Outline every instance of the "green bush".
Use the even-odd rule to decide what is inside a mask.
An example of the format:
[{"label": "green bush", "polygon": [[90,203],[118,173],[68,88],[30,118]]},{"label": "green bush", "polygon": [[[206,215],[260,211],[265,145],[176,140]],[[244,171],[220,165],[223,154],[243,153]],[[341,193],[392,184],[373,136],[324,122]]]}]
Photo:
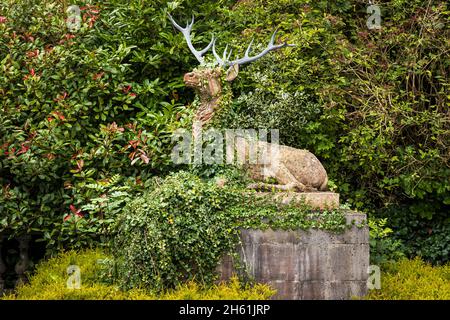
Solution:
[{"label": "green bush", "polygon": [[[210,287],[203,287],[193,281],[182,285],[175,290],[168,290],[159,295],[140,289],[134,289],[127,291],[122,291],[116,286],[102,282],[105,277],[104,260],[109,257],[97,249],[77,252],[73,251],[62,253],[57,256],[39,264],[34,274],[30,276],[29,284],[19,286],[16,293],[5,297],[2,299],[35,300],[154,300],[158,299],[165,300],[183,300],[187,299],[204,300],[259,300],[268,299],[275,293],[267,285],[258,284],[253,286],[240,284],[236,277],[232,278],[230,282],[217,284]],[[68,265],[78,265],[81,270],[81,289],[67,289],[67,269]]]},{"label": "green bush", "polygon": [[[167,13],[179,7],[190,11],[201,4],[201,11],[196,18],[206,15],[214,18],[217,8],[227,2],[223,1],[212,4],[204,4],[200,1],[169,2],[165,1],[116,0],[100,1],[75,1],[70,4],[80,5],[82,22],[79,30],[71,32],[66,25],[68,2],[53,0],[7,0],[0,3],[0,118],[0,230],[13,235],[33,232],[45,241],[49,253],[62,248],[77,248],[96,245],[106,233],[117,209],[130,197],[141,193],[155,174],[167,172],[170,168],[171,132],[184,124],[188,111],[184,106],[193,94],[183,94],[182,74],[194,65],[195,58],[190,55],[180,40],[182,36],[174,32],[167,19]],[[113,201],[114,212],[107,211]],[[198,28],[205,28],[201,18]],[[203,37],[196,37],[196,42],[201,42]],[[104,208],[96,207],[100,200]],[[113,190],[122,187],[127,190]]]},{"label": "green bush", "polygon": [[393,232],[391,237],[394,239],[400,239],[404,245],[403,250],[409,257],[420,256],[435,264],[449,263],[450,253],[450,225],[448,222],[447,213],[443,212],[439,214],[434,215],[432,219],[427,219],[411,218],[409,208],[405,206],[393,208],[384,212],[381,216],[388,217],[389,223],[392,227]]},{"label": "green bush", "polygon": [[313,101],[314,97],[298,91],[293,93],[276,87],[276,92],[271,92],[267,87],[263,88],[258,88],[264,84],[260,83],[256,89],[247,93],[243,93],[237,98],[233,107],[221,120],[224,127],[243,128],[252,128],[279,129],[279,139],[281,144],[296,147],[300,147],[304,144],[304,140],[309,137],[305,128],[308,123],[317,118],[317,115],[321,113],[321,108],[319,104]]},{"label": "green bush", "polygon": [[367,297],[368,299],[379,300],[450,300],[450,265],[438,266],[434,267],[424,262],[418,257],[413,260],[403,259],[396,263],[386,266],[386,270],[382,270],[381,275],[381,290],[372,290]]},{"label": "green bush", "polygon": [[173,288],[186,281],[195,279],[208,284],[212,283],[216,275],[215,270],[222,255],[233,249],[238,237],[232,216],[227,214],[225,209],[235,203],[238,199],[231,189],[218,187],[213,180],[204,181],[192,174],[181,172],[169,176],[155,189],[129,203],[117,220],[117,230],[112,237],[111,246],[114,258],[113,272],[119,285],[127,289],[135,287],[144,287],[159,291],[169,288]]},{"label": "green bush", "polygon": [[198,283],[192,281],[180,286],[175,290],[170,290],[163,293],[162,295],[158,296],[158,299],[167,300],[268,300],[277,292],[264,284],[256,284],[252,285],[248,284],[242,284],[235,275],[227,282],[222,282],[217,285],[214,285],[204,290]]},{"label": "green bush", "polygon": [[[448,261],[450,249],[449,233],[450,177],[449,153],[450,129],[448,119],[450,76],[448,72],[450,61],[448,18],[449,13],[447,1],[434,1],[424,5],[423,1],[385,1],[381,2],[382,25],[379,31],[367,29],[367,3],[342,0],[334,2],[301,0],[269,1],[242,1],[229,16],[239,35],[232,44],[241,48],[258,32],[258,43],[270,34],[270,26],[279,26],[281,39],[298,45],[294,49],[277,51],[243,68],[233,86],[236,99],[222,126],[229,127],[241,126],[269,128],[276,125],[283,142],[295,147],[309,149],[322,161],[339,193],[355,208],[376,217],[387,217],[395,239],[403,241],[407,247],[406,252],[410,257],[420,253],[424,259],[436,263]],[[395,216],[392,220],[386,212]]]},{"label": "green bush", "polygon": [[405,248],[401,241],[395,239],[391,237],[393,230],[387,226],[386,228],[387,221],[386,217],[385,219],[369,219],[368,222],[369,230],[370,258],[371,264],[378,265],[385,265],[383,264],[394,262],[404,257],[404,252]]}]

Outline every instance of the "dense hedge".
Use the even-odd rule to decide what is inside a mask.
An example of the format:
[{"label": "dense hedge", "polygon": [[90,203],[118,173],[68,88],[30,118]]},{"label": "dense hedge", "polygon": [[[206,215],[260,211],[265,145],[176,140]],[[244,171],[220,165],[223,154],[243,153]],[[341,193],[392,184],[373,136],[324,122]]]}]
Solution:
[{"label": "dense hedge", "polygon": [[[11,233],[36,232],[46,241],[49,251],[64,247],[79,247],[95,244],[109,223],[109,200],[123,200],[142,190],[148,183],[149,177],[167,170],[170,165],[170,132],[183,125],[186,99],[181,99],[183,88],[181,76],[193,59],[185,50],[175,50],[183,47],[179,37],[168,24],[166,12],[176,5],[161,1],[106,1],[74,2],[80,5],[82,17],[81,30],[71,33],[66,26],[66,2],[45,0],[9,1],[0,2],[0,98],[0,229]],[[217,5],[201,5],[206,15]],[[202,1],[190,1],[187,11],[199,5]],[[110,189],[122,185],[126,190]]]},{"label": "dense hedge", "polygon": [[405,251],[409,256],[420,255],[433,262],[447,262],[450,254],[450,125],[448,119],[450,47],[449,36],[449,8],[445,1],[435,1],[424,6],[424,1],[378,1],[382,11],[382,28],[378,31],[370,31],[366,26],[366,1],[338,1],[334,3],[322,1],[247,1],[232,13],[244,39],[238,39],[241,47],[256,31],[279,25],[290,42],[298,44],[297,48],[270,55],[243,69],[240,82],[236,85],[238,95],[223,126],[279,128],[282,143],[313,151],[323,162],[329,173],[332,186],[355,208],[365,211],[372,216],[387,217],[394,236],[405,243]]},{"label": "dense hedge", "polygon": [[[115,0],[79,2],[83,18],[82,29],[71,34],[65,26],[66,8],[61,1],[37,0],[7,0],[0,4],[0,91],[1,102],[0,123],[0,229],[19,233],[32,231],[41,232],[50,250],[62,245],[84,246],[97,240],[98,234],[108,228],[104,218],[113,217],[127,199],[142,191],[151,176],[172,170],[169,155],[171,130],[185,124],[193,94],[183,88],[182,75],[197,64],[180,35],[167,21],[166,11],[182,22],[194,12],[196,18],[194,44],[199,47],[208,44],[212,32],[219,36],[217,44],[219,51],[229,42],[240,54],[251,38],[255,36],[255,50],[261,49],[276,26],[280,26],[280,37],[299,46],[268,55],[252,65],[241,67],[240,76],[233,84],[235,100],[223,125],[230,127],[278,127],[283,143],[311,150],[324,162],[333,185],[352,206],[376,216],[387,216],[396,237],[404,241],[406,252],[436,262],[448,261],[450,248],[449,230],[450,188],[448,99],[450,54],[449,47],[448,4],[444,1],[425,2],[418,0],[378,1],[382,11],[382,29],[377,31],[367,30],[366,1],[316,1],[310,0],[254,1],[161,1]],[[112,213],[106,204],[110,200],[116,202]],[[105,203],[100,211],[97,203]]]}]

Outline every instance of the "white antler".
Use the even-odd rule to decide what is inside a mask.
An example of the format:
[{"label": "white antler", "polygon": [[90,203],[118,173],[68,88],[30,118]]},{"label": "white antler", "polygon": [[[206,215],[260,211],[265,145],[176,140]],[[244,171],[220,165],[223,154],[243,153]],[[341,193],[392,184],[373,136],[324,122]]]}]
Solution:
[{"label": "white antler", "polygon": [[214,40],[214,35],[211,40],[211,41],[203,50],[199,51],[198,51],[193,47],[190,34],[194,23],[194,16],[192,16],[192,20],[191,23],[187,22],[187,24],[185,28],[183,28],[175,22],[175,21],[169,13],[168,16],[170,20],[176,29],[178,29],[184,36],[188,46],[190,50],[201,64],[202,62],[203,64],[204,60],[203,55],[210,49],[213,44]]},{"label": "white antler", "polygon": [[237,59],[229,62],[229,57],[231,56],[231,52],[227,55],[228,44],[226,47],[223,54],[222,58],[218,55],[215,49],[215,43],[216,39],[213,38],[212,45],[212,50],[216,60],[221,66],[231,66],[236,64],[241,65],[247,63],[252,62],[262,57],[271,51],[285,47],[292,47],[296,44],[290,44],[286,43],[275,45],[275,39],[278,29],[276,29],[271,38],[267,47],[263,51],[256,55],[251,57],[249,55],[253,41],[251,41],[245,53],[243,58]]}]

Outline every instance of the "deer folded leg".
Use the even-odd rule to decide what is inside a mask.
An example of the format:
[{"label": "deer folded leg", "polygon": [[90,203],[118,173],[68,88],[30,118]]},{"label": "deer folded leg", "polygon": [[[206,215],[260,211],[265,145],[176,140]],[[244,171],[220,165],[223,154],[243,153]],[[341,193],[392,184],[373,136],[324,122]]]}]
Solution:
[{"label": "deer folded leg", "polygon": [[318,191],[317,188],[312,187],[308,186],[305,185],[300,183],[300,185],[296,185],[296,187],[297,191],[302,192],[316,192]]},{"label": "deer folded leg", "polygon": [[280,164],[277,169],[275,175],[276,180],[282,182],[288,182],[284,184],[298,192],[313,192],[317,191],[317,189],[311,186],[306,185],[300,182],[290,171],[285,165],[281,164]]}]

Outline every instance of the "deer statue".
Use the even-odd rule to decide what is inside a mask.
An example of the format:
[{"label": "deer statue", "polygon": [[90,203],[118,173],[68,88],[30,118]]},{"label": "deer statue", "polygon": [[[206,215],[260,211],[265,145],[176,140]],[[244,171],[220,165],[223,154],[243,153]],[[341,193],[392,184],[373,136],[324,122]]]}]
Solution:
[{"label": "deer statue", "polygon": [[[185,85],[194,89],[199,99],[199,104],[194,116],[194,125],[206,126],[224,103],[223,98],[222,77],[228,82],[233,81],[237,76],[241,65],[258,60],[273,50],[295,46],[286,42],[279,44],[275,44],[277,30],[274,31],[266,48],[254,56],[249,56],[253,40],[249,44],[242,58],[230,61],[232,50],[228,51],[228,44],[225,48],[222,57],[217,54],[215,46],[217,40],[213,35],[210,43],[203,49],[199,51],[194,48],[191,39],[191,31],[194,24],[194,16],[189,24],[189,21],[185,28],[176,23],[172,16],[168,15],[173,26],[182,33],[190,50],[199,62],[201,67],[185,74],[184,79]],[[309,151],[258,141],[257,146],[263,150],[276,149],[278,152],[265,152],[266,158],[263,164],[251,164],[245,165],[251,177],[260,182],[252,184],[248,188],[260,190],[273,190],[305,192],[322,191],[327,190],[328,177],[324,168],[318,159]],[[251,142],[241,137],[236,140],[236,152],[244,152],[249,150]],[[205,66],[204,54],[211,49],[215,59],[215,65],[211,67]],[[269,178],[275,178],[278,184],[263,183]],[[193,127],[194,135],[198,128]],[[270,156],[274,154],[278,156]]]}]

